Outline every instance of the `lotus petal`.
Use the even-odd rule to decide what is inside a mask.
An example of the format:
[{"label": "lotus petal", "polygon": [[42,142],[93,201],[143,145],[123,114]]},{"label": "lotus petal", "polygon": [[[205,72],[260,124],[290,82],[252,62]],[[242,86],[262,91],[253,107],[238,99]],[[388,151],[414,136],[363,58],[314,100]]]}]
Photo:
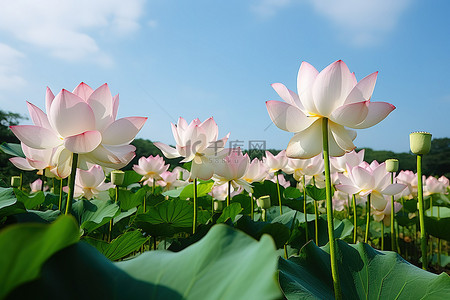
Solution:
[{"label": "lotus petal", "polygon": [[109,145],[122,145],[130,143],[143,126],[147,119],[146,117],[126,117],[115,121],[106,128],[102,134],[102,144]]},{"label": "lotus petal", "polygon": [[113,99],[109,88],[107,84],[105,83],[94,91],[87,100],[87,102],[94,112],[96,125],[95,125],[98,130],[102,131],[110,125],[114,121],[113,114],[114,108]]},{"label": "lotus petal", "polygon": [[321,119],[319,119],[306,129],[294,135],[290,141],[287,147],[286,152],[287,157],[304,159],[313,157],[317,155],[322,152],[322,128]]},{"label": "lotus petal", "polygon": [[368,108],[368,113],[365,119],[360,123],[355,126],[347,126],[356,129],[362,129],[371,127],[377,124],[389,115],[395,108],[395,106],[391,104],[384,102],[370,102]]},{"label": "lotus petal", "polygon": [[350,93],[347,97],[344,103],[345,104],[349,104],[363,101],[370,100],[372,96],[376,81],[378,73],[379,72],[375,72],[371,74],[362,79],[361,81],[356,84]]},{"label": "lotus petal", "polygon": [[83,82],[81,82],[73,91],[72,93],[78,96],[87,102],[87,101],[91,95],[94,91],[90,86]]},{"label": "lotus petal", "polygon": [[62,144],[62,140],[52,131],[46,128],[38,126],[30,125],[19,125],[15,126],[10,126],[10,128],[13,132],[19,139],[22,142],[26,145],[32,148],[39,149],[53,148]]},{"label": "lotus petal", "polygon": [[330,120],[338,124],[349,127],[354,126],[360,123],[367,117],[368,111],[368,102],[358,102],[341,106],[334,110],[330,116]]},{"label": "lotus petal", "polygon": [[64,138],[64,146],[70,151],[74,153],[78,153],[80,154],[87,153],[92,151],[99,146],[102,141],[102,134],[98,131],[86,131],[86,132],[76,135]]},{"label": "lotus petal", "polygon": [[304,130],[313,124],[317,118],[313,117],[307,117],[301,110],[294,106],[290,104],[278,101],[267,101],[266,104],[270,117],[276,126],[283,130],[291,132],[299,132]]},{"label": "lotus petal", "polygon": [[11,157],[13,158],[9,158],[9,161],[14,164],[13,165],[19,169],[26,171],[36,170],[35,169],[35,168],[29,164],[28,160],[24,158],[20,157]]}]

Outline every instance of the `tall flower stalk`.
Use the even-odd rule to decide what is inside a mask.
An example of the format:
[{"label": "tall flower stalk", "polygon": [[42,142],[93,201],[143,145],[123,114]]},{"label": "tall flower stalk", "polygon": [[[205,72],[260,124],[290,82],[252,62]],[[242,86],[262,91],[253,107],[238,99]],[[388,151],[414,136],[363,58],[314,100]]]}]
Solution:
[{"label": "tall flower stalk", "polygon": [[356,199],[356,194],[353,194],[352,197],[352,202],[354,222],[353,237],[353,243],[356,244],[357,240],[357,216]]},{"label": "tall flower stalk", "polygon": [[69,180],[68,183],[69,189],[68,196],[66,200],[66,204],[65,215],[67,215],[71,213],[73,198],[74,194],[75,182],[76,175],[78,162],[78,154],[73,152],[72,157],[72,163],[71,172],[69,176]]},{"label": "tall flower stalk", "polygon": [[367,243],[368,243],[369,232],[370,222],[371,203],[371,194],[369,194],[367,195],[366,210],[366,222],[365,237],[364,242]]},{"label": "tall flower stalk", "polygon": [[425,224],[424,213],[423,187],[422,176],[422,156],[426,154],[430,151],[431,145],[431,134],[426,132],[414,132],[410,134],[410,147],[412,152],[417,155],[417,176],[418,186],[417,184],[418,192],[419,217],[420,227],[420,235],[422,258],[422,269],[426,270],[428,265],[428,260],[427,241]]},{"label": "tall flower stalk", "polygon": [[328,230],[330,251],[331,267],[333,282],[335,298],[338,299],[342,299],[342,295],[340,283],[337,263],[336,256],[336,245],[334,235],[334,228],[333,213],[332,200],[331,181],[328,142],[328,118],[322,118],[322,136],[323,148],[324,168],[325,172],[326,194],[326,206],[327,216]]},{"label": "tall flower stalk", "polygon": [[193,184],[194,192],[193,204],[194,208],[193,213],[194,211],[193,220],[193,234],[195,234],[197,225],[197,214],[198,210],[197,195],[197,178],[194,178]]},{"label": "tall flower stalk", "polygon": [[305,223],[305,229],[306,241],[310,240],[309,239],[308,232],[307,213],[306,209],[307,203],[306,186],[306,184],[305,175],[302,176],[303,192],[303,200],[304,200],[303,204]]}]

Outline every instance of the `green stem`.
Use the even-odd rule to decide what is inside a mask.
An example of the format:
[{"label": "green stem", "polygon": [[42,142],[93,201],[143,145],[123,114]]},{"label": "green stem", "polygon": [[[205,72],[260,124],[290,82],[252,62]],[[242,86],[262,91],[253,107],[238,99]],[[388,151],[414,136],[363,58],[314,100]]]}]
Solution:
[{"label": "green stem", "polygon": [[250,195],[250,202],[251,210],[250,214],[252,222],[254,219],[254,201],[253,196],[250,192],[249,197]]},{"label": "green stem", "polygon": [[[109,223],[108,238],[108,242],[111,242],[111,237],[113,225],[113,219],[111,219]],[[118,202],[119,188],[116,184],[115,189],[115,203],[117,203]]]},{"label": "green stem", "polygon": [[342,295],[340,283],[337,263],[336,256],[336,247],[334,235],[334,228],[333,213],[332,200],[331,181],[330,170],[328,138],[328,118],[322,118],[322,133],[323,153],[325,174],[326,184],[326,204],[327,216],[328,230],[330,251],[331,267],[334,289],[335,298],[339,300],[342,299]]},{"label": "green stem", "polygon": [[[438,250],[437,257],[438,266],[438,270],[440,270],[441,266],[441,241],[439,237],[437,240],[437,246]],[[437,211],[437,217],[439,221],[440,219],[440,206],[438,206]]]},{"label": "green stem", "polygon": [[262,209],[262,216],[261,214],[262,221],[266,222],[266,209]]},{"label": "green stem", "polygon": [[305,175],[302,176],[303,192],[303,197],[304,201],[303,203],[304,215],[305,221],[305,225],[306,243],[309,239],[308,231],[307,214],[306,206],[307,202],[306,191],[306,186]]},{"label": "green stem", "polygon": [[43,191],[44,189],[44,182],[45,176],[44,175],[40,175],[41,182],[41,186],[40,191]]},{"label": "green stem", "polygon": [[227,197],[227,203],[226,201],[227,207],[230,205],[231,199],[231,181],[228,181]]},{"label": "green stem", "polygon": [[20,180],[19,189],[22,190],[23,186],[23,172],[21,172],[20,175]]},{"label": "green stem", "polygon": [[319,216],[318,211],[318,204],[316,200],[314,200],[314,205],[315,221],[315,242],[317,246],[319,246],[318,233],[318,220]]},{"label": "green stem", "polygon": [[352,202],[354,222],[353,239],[353,244],[356,244],[357,240],[357,216],[356,199],[356,194],[353,194],[352,197]]},{"label": "green stem", "polygon": [[384,248],[384,222],[382,219],[381,224],[381,249],[383,252]]},{"label": "green stem", "polygon": [[194,197],[193,201],[194,207],[193,226],[193,233],[194,235],[196,231],[197,219],[197,209],[198,211],[197,204],[197,178],[195,178],[193,183],[194,187]]},{"label": "green stem", "polygon": [[366,222],[365,237],[364,242],[367,243],[368,243],[369,229],[370,225],[370,221],[371,203],[371,194],[368,194],[367,198],[366,209]]},{"label": "green stem", "polygon": [[59,198],[59,201],[58,208],[61,213],[62,213],[61,208],[62,204],[63,192],[63,180],[61,177],[60,182]]},{"label": "green stem", "polygon": [[418,188],[418,194],[419,210],[420,232],[421,247],[422,257],[422,269],[427,270],[428,262],[427,242],[425,225],[424,218],[424,207],[423,194],[422,171],[422,155],[418,154],[417,157],[417,166]]},{"label": "green stem", "polygon": [[277,189],[278,198],[280,210],[280,215],[284,214],[283,213],[282,210],[282,206],[280,192],[279,181],[278,176],[279,172],[275,172],[276,179]]},{"label": "green stem", "polygon": [[[394,201],[394,197],[392,194],[391,199],[391,208],[390,223],[391,247],[391,251],[396,251],[397,249],[396,245],[397,245],[395,230],[395,214]],[[394,174],[395,173],[391,172],[391,184],[395,183],[394,182]]]},{"label": "green stem", "polygon": [[73,198],[74,192],[75,180],[78,162],[78,154],[73,152],[72,156],[72,160],[71,173],[70,173],[68,185],[69,185],[69,191],[68,196],[66,202],[66,207],[65,214],[67,215],[71,213]]}]

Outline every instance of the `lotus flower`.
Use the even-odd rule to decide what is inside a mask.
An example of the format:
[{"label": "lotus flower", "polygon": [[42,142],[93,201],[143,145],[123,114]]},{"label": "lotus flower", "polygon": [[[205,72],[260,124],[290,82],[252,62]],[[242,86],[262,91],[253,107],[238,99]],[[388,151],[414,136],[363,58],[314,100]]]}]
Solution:
[{"label": "lotus flower", "polygon": [[332,170],[330,171],[335,172],[345,173],[347,169],[347,164],[351,167],[353,167],[359,165],[363,162],[365,150],[363,149],[358,152],[357,153],[354,149],[350,152],[345,153],[343,156],[337,157],[333,157],[330,159]]},{"label": "lotus flower", "polygon": [[252,192],[251,185],[246,181],[243,178],[250,163],[250,160],[247,154],[243,155],[239,147],[231,150],[229,155],[215,165],[213,180],[215,181],[217,185],[221,185],[230,182],[232,186],[236,189],[243,187],[247,192]]},{"label": "lotus flower", "polygon": [[179,175],[179,171],[175,170],[171,172],[170,171],[166,171],[160,174],[161,180],[157,180],[157,185],[158,185],[164,188],[164,191],[170,190],[179,187],[185,186],[190,182],[181,180],[178,179]]},{"label": "lotus flower", "polygon": [[[41,191],[43,182],[42,181],[41,179],[38,179],[31,183],[30,184],[31,193],[35,193]],[[48,190],[48,186],[44,186],[44,191]]]},{"label": "lotus flower", "polygon": [[387,200],[385,199],[384,195],[394,195],[399,193],[406,188],[406,185],[397,183],[390,184],[390,175],[386,170],[385,163],[379,164],[376,161],[371,164],[364,163],[359,166],[356,166],[352,168],[348,167],[348,177],[340,173],[339,172],[340,185],[336,185],[336,189],[348,194],[349,195],[358,194],[362,197],[371,194],[372,205],[375,210],[385,210]]},{"label": "lotus flower", "polygon": [[[278,174],[277,177],[278,177],[278,181],[279,185],[284,187],[285,188],[289,187],[290,186],[290,182],[286,180],[283,174]],[[273,173],[272,175],[270,175],[268,179],[275,183],[277,182],[277,180]]]},{"label": "lotus flower", "polygon": [[228,138],[229,134],[220,140],[217,140],[218,134],[218,127],[212,117],[202,122],[198,119],[194,120],[188,125],[185,119],[180,117],[176,126],[171,122],[174,137],[177,144],[175,148],[159,142],[154,143],[163,153],[168,158],[185,157],[181,162],[187,162],[192,161],[191,172],[191,178],[199,178],[205,180],[210,179],[214,172],[214,161],[222,158],[228,154],[224,151],[224,147]]},{"label": "lotus flower", "polygon": [[321,188],[325,187],[325,178],[323,174],[324,170],[324,164],[323,159],[320,154],[314,157],[309,159],[288,159],[288,166],[283,170],[288,174],[293,174],[294,179],[299,182],[302,181],[302,177],[305,176],[305,183],[306,185],[310,184],[313,178],[315,183],[317,187]]},{"label": "lotus flower", "polygon": [[[383,221],[384,225],[389,226],[390,226],[391,205],[390,200],[386,198],[386,205],[384,209],[380,210],[372,210],[372,213],[374,220],[379,222]],[[402,205],[398,202],[394,202],[394,208],[396,214],[401,209]]]},{"label": "lotus flower", "polygon": [[34,149],[27,146],[23,143],[21,143],[22,150],[26,157],[25,158],[21,157],[13,157],[8,160],[12,163],[18,168],[25,171],[38,170],[40,175],[44,174],[43,170],[47,169],[51,170],[55,167],[51,165],[54,149]]},{"label": "lotus flower", "polygon": [[129,117],[116,120],[119,101],[118,95],[112,97],[107,83],[94,90],[85,83],[80,83],[72,93],[64,89],[55,97],[51,90],[47,87],[46,104],[47,114],[33,104],[26,102],[34,125],[28,125],[10,126],[11,130],[26,146],[36,149],[44,149],[53,151],[51,166],[55,166],[51,171],[60,178],[66,178],[70,173],[72,161],[72,153],[79,153],[78,161],[80,168],[87,169],[89,164],[97,164],[111,168],[120,168],[126,165],[134,156],[135,147],[129,144],[143,126],[147,118],[141,117]]},{"label": "lotus flower", "polygon": [[426,195],[437,194],[441,194],[439,193],[445,194],[447,191],[447,187],[444,180],[440,181],[440,180],[432,176],[429,176],[425,181],[425,185],[424,187],[425,193]]},{"label": "lotus flower", "polygon": [[257,158],[254,158],[249,165],[243,177],[243,179],[250,183],[255,182],[260,182],[264,180],[267,177],[268,173],[268,168],[266,164],[262,161]]},{"label": "lotus flower", "polygon": [[[161,174],[167,171],[169,167],[169,165],[165,163],[164,159],[158,155],[154,156],[150,155],[149,157],[141,157],[138,161],[138,165],[133,165],[133,170],[144,177],[140,180],[145,182],[143,184],[153,183],[154,180],[158,180],[162,179]],[[151,182],[147,180],[152,179]]]},{"label": "lotus flower", "polygon": [[266,104],[270,117],[277,127],[283,130],[296,133],[287,146],[286,155],[293,158],[309,158],[317,155],[322,152],[322,118],[328,118],[329,152],[330,156],[340,156],[347,152],[351,151],[355,148],[353,141],[356,137],[356,132],[346,129],[345,127],[357,129],[368,128],[378,123],[386,117],[396,107],[386,102],[370,102],[377,76],[377,72],[370,74],[358,83],[353,72],[351,73],[345,63],[340,60],[331,64],[319,73],[313,66],[305,62],[301,64],[297,79],[297,85],[298,95],[279,82],[271,85],[285,102],[275,101],[268,101]]},{"label": "lotus flower", "polygon": [[[215,200],[224,201],[227,199],[228,195],[228,184],[224,183],[226,184],[217,185],[215,184],[211,190],[210,194]],[[231,198],[239,194],[243,191],[243,188],[239,186],[236,190],[232,185],[231,187],[231,195],[230,193]]]},{"label": "lotus flower", "polygon": [[75,181],[74,197],[83,197],[89,200],[93,198],[103,199],[105,200],[109,199],[109,195],[107,191],[115,186],[111,183],[105,183],[105,175],[102,168],[98,165],[94,165],[88,170],[84,170],[78,169]]},{"label": "lotus flower", "polygon": [[[400,193],[402,194],[396,195],[396,199],[398,197],[403,197],[412,198],[417,196],[417,189],[418,183],[417,178],[417,174],[409,170],[403,171],[402,169],[396,177],[396,182],[404,184],[408,187]],[[425,181],[425,176],[423,176],[423,181]]]},{"label": "lotus flower", "polygon": [[268,167],[269,168],[268,172],[271,173],[277,172],[283,169],[287,166],[288,160],[286,156],[286,152],[287,151],[283,150],[274,156],[271,152],[267,151],[265,151],[266,156],[264,161]]}]

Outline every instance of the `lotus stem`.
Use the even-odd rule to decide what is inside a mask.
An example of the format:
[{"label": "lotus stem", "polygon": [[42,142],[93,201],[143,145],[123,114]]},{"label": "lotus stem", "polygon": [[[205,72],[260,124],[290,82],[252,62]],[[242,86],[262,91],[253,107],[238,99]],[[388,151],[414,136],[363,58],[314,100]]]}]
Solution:
[{"label": "lotus stem", "polygon": [[63,180],[61,177],[60,182],[59,198],[59,202],[58,206],[59,212],[60,210],[62,214],[61,208],[62,209],[61,205],[62,206],[63,190]]},{"label": "lotus stem", "polygon": [[[438,250],[437,257],[438,269],[440,269],[441,265],[441,240],[439,237],[437,240],[437,246]],[[437,217],[439,221],[440,219],[440,206],[438,206],[437,209]]]},{"label": "lotus stem", "polygon": [[319,245],[318,232],[318,220],[319,216],[318,211],[318,204],[316,200],[314,200],[314,204],[315,220],[315,241],[316,245]]},{"label": "lotus stem", "polygon": [[[113,218],[112,218],[109,223],[108,238],[108,242],[111,242],[111,237],[113,225]],[[119,202],[118,201],[119,193],[119,188],[117,184],[115,187],[115,203]]]},{"label": "lotus stem", "polygon": [[78,162],[78,154],[73,152],[72,157],[72,161],[71,172],[69,178],[68,187],[69,185],[69,191],[68,196],[66,202],[66,206],[65,215],[67,215],[71,213],[73,198],[74,192],[75,180]]},{"label": "lotus stem", "polygon": [[261,217],[262,221],[266,222],[267,218],[266,217],[266,209],[261,209],[262,211],[262,213]]},{"label": "lotus stem", "polygon": [[352,196],[353,218],[354,216],[353,224],[354,222],[353,239],[353,244],[356,244],[357,240],[357,217],[356,200],[356,196],[354,193]]},{"label": "lotus stem", "polygon": [[251,208],[250,215],[252,222],[254,219],[254,201],[252,193],[249,194],[250,200],[250,206]]},{"label": "lotus stem", "polygon": [[193,233],[194,235],[196,231],[197,219],[197,178],[195,178],[193,183],[194,187],[194,196],[193,203],[194,207],[193,224]]},{"label": "lotus stem", "polygon": [[41,175],[39,176],[41,180],[41,184],[40,191],[42,191],[43,193],[44,187],[44,182],[45,176],[43,175]]},{"label": "lotus stem", "polygon": [[424,206],[423,193],[422,170],[422,154],[417,154],[417,166],[418,188],[418,195],[419,211],[420,233],[421,246],[422,258],[422,269],[427,270],[428,262],[427,242],[425,225],[424,216]]},{"label": "lotus stem", "polygon": [[230,206],[231,198],[231,181],[228,181],[227,198],[227,207]]},{"label": "lotus stem", "polygon": [[306,184],[305,175],[302,176],[303,192],[303,198],[304,200],[303,204],[304,214],[305,221],[305,225],[306,243],[309,239],[308,232],[307,213],[306,208],[307,201],[306,188]]},{"label": "lotus stem", "polygon": [[19,189],[22,190],[23,186],[23,172],[20,173]]},{"label": "lotus stem", "polygon": [[370,221],[371,203],[371,194],[368,194],[367,198],[366,207],[366,225],[365,234],[365,238],[364,242],[367,243],[368,243],[369,229],[370,225]]},{"label": "lotus stem", "polygon": [[[396,244],[397,246],[397,242],[395,230],[395,214],[394,201],[394,197],[392,194],[391,199],[391,211],[390,220],[391,226],[390,224],[391,244],[391,251],[396,251],[397,249]],[[395,183],[394,182],[394,174],[395,173],[391,172],[391,184]]]},{"label": "lotus stem", "polygon": [[326,186],[326,204],[327,216],[328,230],[330,251],[331,267],[333,282],[335,298],[339,300],[342,299],[342,295],[339,277],[338,268],[336,257],[336,247],[334,235],[334,227],[333,214],[332,199],[331,182],[330,169],[328,139],[328,118],[322,118],[322,134],[323,154],[325,174]]},{"label": "lotus stem", "polygon": [[282,209],[282,205],[280,193],[279,181],[278,176],[279,172],[277,172],[279,171],[275,172],[277,188],[278,200],[279,201],[280,215],[282,215],[283,214]]},{"label": "lotus stem", "polygon": [[383,252],[384,248],[384,223],[382,219],[381,224],[381,249]]}]

